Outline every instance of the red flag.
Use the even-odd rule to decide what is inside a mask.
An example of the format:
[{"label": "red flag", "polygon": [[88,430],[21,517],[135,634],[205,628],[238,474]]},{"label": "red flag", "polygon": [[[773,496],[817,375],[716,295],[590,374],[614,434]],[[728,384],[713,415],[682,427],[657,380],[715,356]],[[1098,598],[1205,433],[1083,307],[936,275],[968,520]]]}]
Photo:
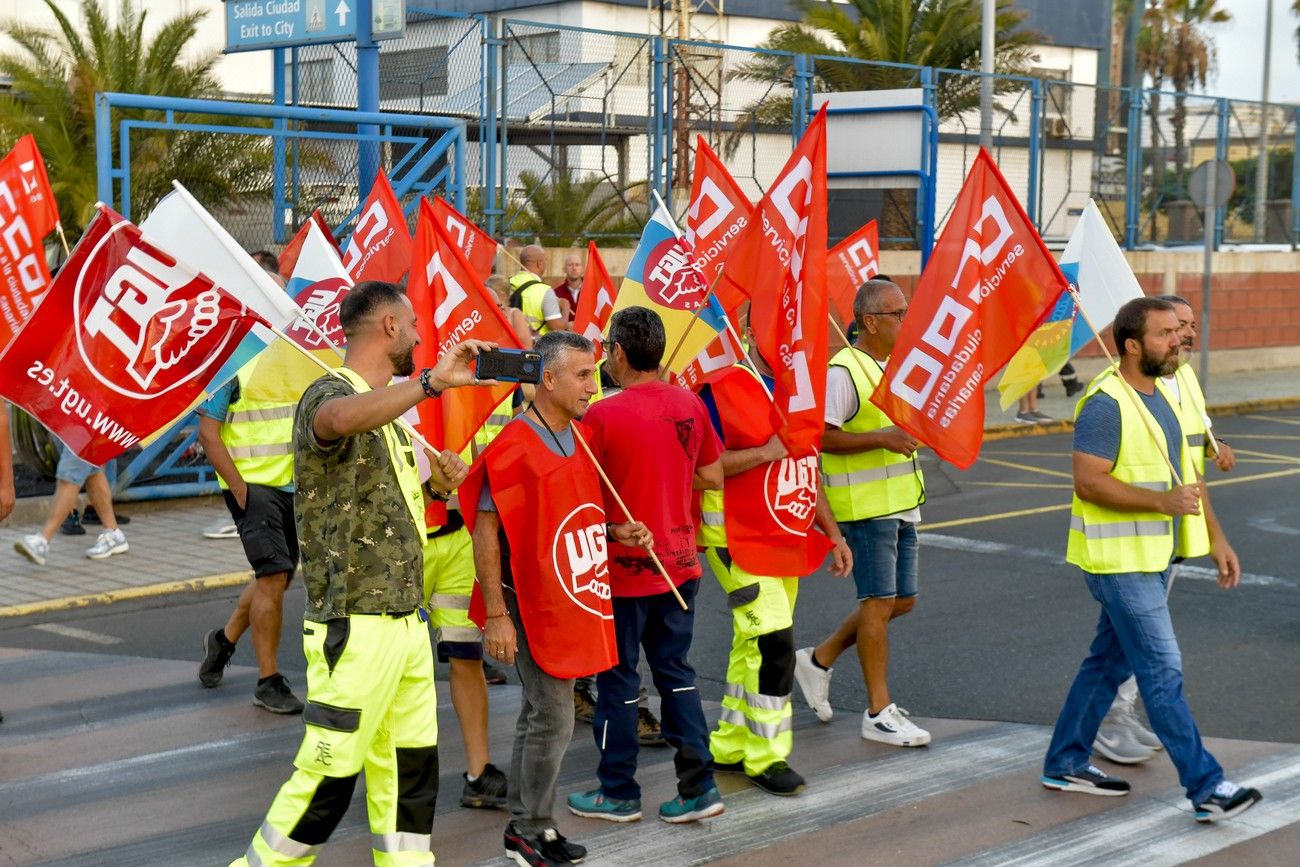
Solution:
[{"label": "red flag", "polygon": [[981,148],[914,293],[882,381],[870,399],[896,423],[932,447],[944,459],[965,470],[976,459],[981,444],[984,422],[984,381],[997,374],[1052,309],[1068,284],[991,157]]},{"label": "red flag", "polygon": [[492,274],[497,248],[496,241],[448,203],[440,197],[435,197],[432,203],[432,212],[437,223],[460,249],[473,272],[482,283]]},{"label": "red flag", "polygon": [[679,385],[694,390],[716,379],[744,357],[744,349],[729,329],[724,331],[697,356],[688,367],[675,377]]},{"label": "red flag", "polygon": [[344,251],[344,265],[355,282],[370,280],[398,282],[405,276],[411,264],[412,242],[401,206],[382,168],[377,175],[369,196],[359,213],[353,232]]},{"label": "red flag", "polygon": [[168,424],[197,399],[258,318],[240,301],[144,238],[138,228],[105,207],[100,208],[43,302],[5,352],[0,367],[0,393],[30,412],[83,459],[100,466]]},{"label": "red flag", "polygon": [[[697,265],[703,274],[707,284],[712,285],[726,258],[729,246],[750,221],[753,205],[717,155],[702,137],[698,137],[695,169],[684,237],[689,247],[695,251]],[[732,315],[744,300],[748,290],[744,285],[734,286],[726,281],[719,281],[714,289],[728,314]]]},{"label": "red flag", "polygon": [[33,137],[29,134],[19,139],[11,152],[0,161],[0,297],[0,351],[11,341],[32,313],[49,284],[50,278],[45,258],[43,240],[58,222],[57,206],[50,188],[43,161]]},{"label": "red flag", "polygon": [[806,131],[772,187],[756,207],[753,218],[729,246],[723,278],[747,289],[752,302],[749,319],[760,353],[775,372],[774,410],[781,419],[777,431],[793,458],[805,456],[818,448],[824,427],[823,412],[827,358],[826,232],[827,228],[826,159],[826,114],[824,106]]},{"label": "red flag", "polygon": [[[430,205],[422,199],[415,241],[416,258],[407,293],[417,314],[420,343],[415,352],[417,368],[434,366],[447,347],[470,338],[494,342],[503,347],[522,348],[515,333],[501,312],[496,299],[477,277],[456,244],[436,222]],[[425,401],[419,404],[422,434],[433,444],[456,452],[463,450],[496,407],[511,394],[514,384],[503,384],[498,386],[455,389],[444,393],[439,401]]]},{"label": "red flag", "polygon": [[880,273],[878,261],[878,234],[876,221],[872,220],[837,245],[827,255],[827,286],[829,302],[842,327],[847,330],[854,319],[853,306],[857,291],[860,286]]},{"label": "red flag", "polygon": [[332,233],[319,210],[315,210],[299,229],[295,235],[283,249],[278,259],[280,276],[287,282],[291,279],[303,246],[313,223],[317,225],[323,236],[333,244],[334,238]]},{"label": "red flag", "polygon": [[618,291],[594,243],[589,241],[587,266],[572,327],[574,332],[584,336],[596,343],[596,359],[601,357],[600,341],[613,310]]}]

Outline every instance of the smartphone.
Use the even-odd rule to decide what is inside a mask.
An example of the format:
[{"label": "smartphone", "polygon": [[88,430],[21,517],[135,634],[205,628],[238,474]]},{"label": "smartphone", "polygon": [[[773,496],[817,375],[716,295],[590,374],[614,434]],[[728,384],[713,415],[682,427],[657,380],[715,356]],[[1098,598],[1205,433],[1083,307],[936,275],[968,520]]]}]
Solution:
[{"label": "smartphone", "polygon": [[475,375],[477,379],[533,384],[540,382],[544,362],[540,353],[530,350],[508,349],[492,349],[483,351],[478,354]]}]

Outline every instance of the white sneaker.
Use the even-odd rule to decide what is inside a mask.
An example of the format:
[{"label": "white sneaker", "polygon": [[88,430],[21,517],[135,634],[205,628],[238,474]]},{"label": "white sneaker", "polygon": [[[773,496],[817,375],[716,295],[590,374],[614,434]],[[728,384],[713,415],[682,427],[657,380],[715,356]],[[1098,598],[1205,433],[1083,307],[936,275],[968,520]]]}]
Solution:
[{"label": "white sneaker", "polygon": [[229,517],[220,519],[207,527],[202,531],[202,535],[206,538],[211,539],[235,539],[239,538],[238,529],[233,521]]},{"label": "white sneaker", "polygon": [[1150,750],[1157,751],[1163,749],[1163,745],[1156,734],[1143,725],[1135,707],[1136,695],[1126,700],[1122,691],[1115,700],[1103,721],[1103,727],[1108,723],[1112,723],[1128,730],[1131,737],[1144,747]]},{"label": "white sneaker", "polygon": [[929,733],[913,723],[891,703],[874,716],[868,710],[864,711],[861,732],[862,738],[897,746],[912,747],[920,747],[930,743],[931,737]]},{"label": "white sneaker", "polygon": [[833,669],[822,669],[813,660],[813,647],[797,650],[795,658],[795,678],[807,703],[822,723],[830,722],[834,714],[829,702],[829,687]]},{"label": "white sneaker", "polygon": [[31,534],[23,537],[14,544],[15,551],[37,565],[45,565],[49,549],[49,543],[42,534]]},{"label": "white sneaker", "polygon": [[1135,736],[1131,727],[1124,722],[1125,717],[1117,715],[1113,711],[1104,718],[1093,744],[1094,751],[1112,762],[1129,765],[1145,762],[1155,756],[1155,751],[1141,743]]},{"label": "white sneaker", "polygon": [[130,549],[123,532],[119,528],[104,531],[99,535],[95,543],[85,552],[88,558],[98,560],[107,558],[115,554],[124,553]]}]

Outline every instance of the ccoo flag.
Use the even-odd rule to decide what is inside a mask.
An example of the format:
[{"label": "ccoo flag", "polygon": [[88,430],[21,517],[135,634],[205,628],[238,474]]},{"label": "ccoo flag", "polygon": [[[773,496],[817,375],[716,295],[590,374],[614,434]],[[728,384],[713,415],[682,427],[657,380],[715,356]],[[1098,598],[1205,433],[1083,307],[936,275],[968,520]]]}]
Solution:
[{"label": "ccoo flag", "polygon": [[0,160],[0,260],[0,352],[11,341],[40,301],[50,282],[42,239],[58,224],[57,206],[50,188],[43,161],[32,135],[28,134],[19,139],[10,153]]},{"label": "ccoo flag", "polygon": [[355,281],[376,280],[398,283],[409,271],[413,246],[403,211],[388,177],[382,169],[378,173],[366,201],[360,210],[352,233],[344,249],[343,259],[346,269]]},{"label": "ccoo flag", "polygon": [[872,220],[831,249],[827,257],[827,285],[830,307],[843,328],[847,330],[854,320],[853,307],[858,288],[879,274],[878,253],[879,248],[877,222]]},{"label": "ccoo flag", "polygon": [[441,197],[435,197],[432,202],[432,213],[435,220],[453,242],[457,244],[473,271],[480,281],[486,281],[492,272],[498,245],[492,237],[477,226],[467,217],[458,211]]},{"label": "ccoo flag", "polygon": [[1068,284],[988,152],[980,149],[927,266],[919,280],[880,385],[870,398],[885,414],[959,468],[968,468],[978,455],[984,427],[984,382],[1003,367],[1054,307]]},{"label": "ccoo flag", "polygon": [[571,330],[595,342],[598,360],[601,352],[600,340],[614,307],[617,290],[601,257],[594,242],[589,242],[587,265]]},{"label": "ccoo flag", "polygon": [[660,203],[647,223],[619,290],[613,312],[635,306],[648,307],[662,318],[666,334],[668,352],[664,363],[672,373],[680,373],[725,327],[723,307],[709,289],[693,252],[680,237],[671,217]]}]

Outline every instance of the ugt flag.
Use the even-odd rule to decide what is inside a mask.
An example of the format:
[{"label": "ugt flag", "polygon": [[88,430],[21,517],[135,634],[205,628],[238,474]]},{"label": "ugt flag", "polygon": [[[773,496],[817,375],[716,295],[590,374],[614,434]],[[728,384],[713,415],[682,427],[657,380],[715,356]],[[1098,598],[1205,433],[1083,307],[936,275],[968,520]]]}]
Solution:
[{"label": "ugt flag", "polygon": [[875,220],[871,220],[838,244],[827,255],[827,287],[830,305],[840,324],[846,331],[854,320],[853,307],[857,292],[861,285],[879,274],[878,254],[879,248],[877,224]]},{"label": "ugt flag", "polygon": [[693,252],[678,234],[671,217],[660,203],[647,223],[619,290],[613,312],[635,306],[650,308],[662,318],[666,334],[665,366],[673,373],[680,373],[725,328],[723,308],[706,283]]},{"label": "ugt flag", "polygon": [[824,106],[809,126],[775,182],[756,207],[751,221],[732,244],[724,268],[724,278],[747,290],[751,301],[749,321],[759,350],[775,373],[774,410],[779,436],[793,457],[803,457],[818,450],[825,423],[823,412],[827,366],[826,238],[827,234],[826,151],[826,111]]},{"label": "ugt flag", "polygon": [[[416,313],[420,342],[415,351],[416,368],[434,367],[448,347],[468,339],[486,340],[507,348],[521,348],[518,337],[502,313],[496,299],[475,274],[459,248],[435,220],[430,204],[421,200],[415,245],[416,257],[407,292]],[[424,400],[418,405],[421,433],[434,445],[460,453],[496,407],[513,392],[514,384],[447,390],[439,400]]]},{"label": "ugt flag", "polygon": [[411,264],[412,242],[400,203],[383,169],[378,172],[366,201],[360,210],[352,233],[344,249],[343,260],[347,270],[357,284],[369,279],[397,283],[405,276]]},{"label": "ugt flag", "polygon": [[57,208],[50,188],[43,161],[33,137],[29,134],[19,139],[11,152],[0,161],[0,299],[0,350],[10,342],[38,304],[50,281],[42,241],[58,223]]},{"label": "ugt flag", "polygon": [[276,339],[257,358],[247,385],[247,399],[281,403],[295,402],[300,399],[307,386],[322,375],[324,367],[335,368],[341,365],[346,342],[339,317],[340,304],[353,285],[333,244],[314,222],[305,223],[305,236],[286,290],[303,312],[284,332],[293,345],[283,339]]},{"label": "ugt flag", "polygon": [[238,300],[164,250],[119,215],[102,205],[46,296],[0,360],[0,393],[28,411],[83,459],[101,466],[170,422],[201,395],[214,370],[220,368],[258,318]]},{"label": "ugt flag", "polygon": [[498,245],[495,240],[447,202],[440,197],[435,197],[432,202],[432,214],[438,224],[459,248],[475,274],[482,283],[491,275]]},{"label": "ugt flag", "polygon": [[1068,284],[988,152],[980,149],[927,266],[919,280],[882,381],[870,399],[896,423],[935,450],[944,459],[965,470],[976,459],[981,444],[984,422],[984,382],[1002,368],[1054,306]]},{"label": "ugt flag", "polygon": [[602,351],[599,342],[614,308],[614,302],[618,292],[594,242],[589,242],[587,264],[576,310],[572,330],[595,342],[598,360]]}]

